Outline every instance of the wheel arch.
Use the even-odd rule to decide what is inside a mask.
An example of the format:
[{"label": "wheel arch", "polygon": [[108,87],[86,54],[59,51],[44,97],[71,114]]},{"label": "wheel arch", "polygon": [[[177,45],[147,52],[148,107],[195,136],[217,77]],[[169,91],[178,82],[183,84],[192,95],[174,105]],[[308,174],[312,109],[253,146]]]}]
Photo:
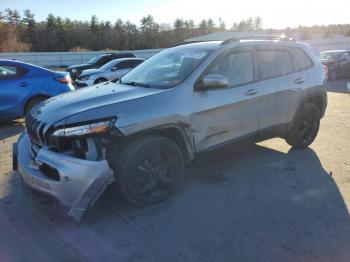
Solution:
[{"label": "wheel arch", "polygon": [[100,79],[104,80],[104,82],[108,81],[109,80],[105,77],[97,77],[99,78],[95,79],[94,84],[96,84],[98,80],[102,80]]},{"label": "wheel arch", "polygon": [[305,94],[299,103],[299,104],[296,111],[295,112],[292,122],[289,124],[289,128],[288,129],[292,126],[295,120],[297,115],[301,113],[304,105],[307,103],[311,103],[317,106],[321,113],[321,118],[324,116],[327,103],[327,93],[320,90],[321,89],[315,89],[317,90],[310,91]]},{"label": "wheel arch", "polygon": [[163,125],[140,131],[129,135],[127,138],[132,139],[136,137],[148,135],[158,135],[167,138],[177,144],[184,155],[185,161],[187,163],[192,162],[195,158],[195,148],[192,137],[189,131],[184,127],[180,125],[176,124],[166,124],[168,125]]},{"label": "wheel arch", "polygon": [[48,95],[40,94],[36,94],[36,95],[29,97],[25,102],[22,109],[22,113],[24,114],[28,113],[26,112],[27,108],[27,107],[31,101],[32,102],[35,98],[36,99],[40,98],[47,99],[51,97]]},{"label": "wheel arch", "polygon": [[316,105],[320,111],[321,112],[321,116],[323,116],[324,112],[324,98],[322,94],[312,94],[314,95],[310,95],[306,97],[305,96],[304,103],[311,103]]}]

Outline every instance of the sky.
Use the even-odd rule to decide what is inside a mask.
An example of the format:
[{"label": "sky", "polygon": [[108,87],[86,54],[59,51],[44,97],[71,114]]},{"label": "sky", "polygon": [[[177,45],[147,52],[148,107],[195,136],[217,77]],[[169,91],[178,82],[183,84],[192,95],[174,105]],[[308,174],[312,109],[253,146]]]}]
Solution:
[{"label": "sky", "polygon": [[350,0],[334,0],[330,1],[314,0],[291,0],[287,1],[283,0],[245,0],[241,1],[229,0],[127,0],[87,0],[83,1],[71,0],[61,0],[57,1],[49,0],[0,0],[0,12],[7,8],[22,10],[29,8],[35,13],[37,22],[45,19],[49,13],[63,17],[67,17],[73,20],[90,20],[91,16],[95,14],[102,21],[108,20],[114,23],[117,18],[128,20],[138,25],[141,18],[149,14],[153,16],[158,23],[172,24],[176,18],[188,19],[192,19],[198,24],[201,19],[205,19],[212,18],[217,25],[220,17],[225,22],[228,29],[235,22],[252,17],[260,16],[263,21],[263,27],[280,29],[288,27],[296,27],[300,25],[310,26],[314,25],[341,24],[350,23]]}]

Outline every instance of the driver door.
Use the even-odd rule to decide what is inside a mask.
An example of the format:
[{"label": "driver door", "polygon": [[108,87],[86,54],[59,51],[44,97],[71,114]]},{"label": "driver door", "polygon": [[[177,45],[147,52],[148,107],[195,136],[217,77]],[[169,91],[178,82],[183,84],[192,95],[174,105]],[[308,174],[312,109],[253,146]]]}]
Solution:
[{"label": "driver door", "polygon": [[259,129],[260,113],[262,109],[263,90],[259,89],[259,84],[256,82],[257,78],[255,58],[253,50],[241,50],[223,54],[219,59],[212,64],[207,72],[203,77],[207,75],[218,74],[226,77],[229,84],[227,88],[208,88],[204,90],[199,90],[194,92],[194,102],[197,110],[192,116],[192,123],[196,147],[198,152],[221,144],[231,142],[247,136],[256,134]]},{"label": "driver door", "polygon": [[339,62],[339,67],[341,74],[342,75],[348,77],[350,76],[350,52],[346,52],[340,57]]}]

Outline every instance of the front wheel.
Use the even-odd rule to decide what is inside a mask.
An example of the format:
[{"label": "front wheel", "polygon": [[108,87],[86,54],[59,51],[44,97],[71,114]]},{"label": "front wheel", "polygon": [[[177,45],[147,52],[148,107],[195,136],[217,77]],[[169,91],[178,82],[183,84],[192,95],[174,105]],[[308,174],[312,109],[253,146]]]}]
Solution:
[{"label": "front wheel", "polygon": [[317,135],[319,129],[320,123],[321,114],[319,108],[315,104],[309,103],[305,103],[302,109],[298,114],[295,119],[286,137],[286,140],[288,144],[295,148],[305,148],[309,146],[313,142]]},{"label": "front wheel", "polygon": [[116,176],[122,194],[126,200],[135,205],[145,206],[159,202],[170,196],[181,180],[184,170],[184,160],[183,153],[175,143],[165,137],[157,136],[147,136],[136,139],[127,145],[117,157],[112,158],[111,164]]}]

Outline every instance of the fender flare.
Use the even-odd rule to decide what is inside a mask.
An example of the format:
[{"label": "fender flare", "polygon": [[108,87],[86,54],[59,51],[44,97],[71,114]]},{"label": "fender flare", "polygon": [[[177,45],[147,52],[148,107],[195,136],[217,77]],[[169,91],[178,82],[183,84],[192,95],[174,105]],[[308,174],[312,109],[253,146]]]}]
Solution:
[{"label": "fender flare", "polygon": [[[196,153],[195,145],[191,129],[187,124],[177,123],[168,123],[170,124],[165,124],[157,126],[138,131],[134,133],[124,134],[123,130],[118,130],[127,137],[144,135],[147,134],[157,134],[162,135],[172,140],[179,145],[184,154],[185,158],[185,162],[188,163],[194,161]],[[175,131],[176,137],[170,135],[169,131]]]}]

